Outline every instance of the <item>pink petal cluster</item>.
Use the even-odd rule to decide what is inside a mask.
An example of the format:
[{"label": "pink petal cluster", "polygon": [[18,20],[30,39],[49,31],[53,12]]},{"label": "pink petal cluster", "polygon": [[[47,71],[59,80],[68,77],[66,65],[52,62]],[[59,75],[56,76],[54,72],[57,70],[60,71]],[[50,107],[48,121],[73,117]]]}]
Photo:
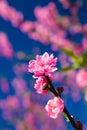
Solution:
[{"label": "pink petal cluster", "polygon": [[34,29],[34,23],[30,21],[25,21],[21,23],[20,26],[20,30],[25,33],[28,33]]},{"label": "pink petal cluster", "polygon": [[9,21],[13,24],[12,25],[16,27],[20,25],[19,24],[23,21],[23,14],[22,13],[17,11],[16,9],[11,6],[9,6],[7,1],[5,0],[0,0],[0,16],[4,17],[2,18]]},{"label": "pink petal cluster", "polygon": [[38,55],[36,56],[36,60],[32,60],[29,62],[28,71],[32,73],[34,73],[34,78],[37,78],[43,76],[43,74],[48,75],[50,76],[52,72],[53,72],[58,69],[55,67],[57,60],[57,58],[54,58],[53,54],[49,55],[46,51],[42,56]]},{"label": "pink petal cluster", "polygon": [[46,80],[45,78],[39,77],[36,81],[36,83],[34,87],[36,89],[37,93],[42,94],[44,94],[48,92],[47,90],[44,90],[42,89],[44,85],[45,86],[47,81]]},{"label": "pink petal cluster", "polygon": [[35,74],[34,75],[33,77],[35,78],[39,78],[36,80],[36,83],[34,87],[36,89],[37,93],[42,94],[48,93],[47,92],[47,90],[43,90],[43,86],[47,84],[47,82],[44,76],[44,74],[48,76],[49,76],[49,77],[51,81],[51,76],[52,78],[51,73],[53,72],[58,69],[55,67],[57,60],[57,58],[54,58],[53,54],[49,55],[46,51],[42,56],[38,55],[36,56],[36,60],[32,60],[29,62],[28,71]]},{"label": "pink petal cluster", "polygon": [[10,42],[9,41],[7,36],[4,32],[0,32],[0,56],[3,56],[7,58],[12,58],[14,54],[13,48]]},{"label": "pink petal cluster", "polygon": [[55,97],[54,99],[50,99],[45,107],[46,111],[48,112],[48,114],[50,117],[56,119],[54,118],[58,118],[57,117],[60,112],[61,114],[64,108],[64,103],[62,99],[60,98]]},{"label": "pink petal cluster", "polygon": [[83,70],[79,70],[79,72],[78,72],[76,77],[76,81],[79,86],[79,87],[83,88],[83,87],[87,86],[87,70],[81,69]]},{"label": "pink petal cluster", "polygon": [[[11,23],[14,27],[18,27],[22,32],[27,34],[28,36],[29,37],[35,40],[37,40],[43,43],[43,44],[47,44],[51,43],[52,44],[51,49],[54,51],[56,51],[60,49],[65,47],[66,48],[72,49],[75,52],[76,49],[76,54],[78,53],[82,53],[87,48],[85,42],[87,40],[84,40],[85,36],[84,36],[82,41],[83,47],[79,47],[81,48],[79,52],[77,47],[72,44],[74,43],[73,41],[66,38],[67,34],[67,30],[69,31],[72,36],[78,33],[83,33],[87,32],[87,26],[86,24],[82,25],[81,23],[77,22],[76,21],[76,17],[63,16],[59,14],[59,13],[54,2],[50,2],[47,6],[43,7],[41,7],[37,6],[34,11],[35,15],[37,19],[37,21],[24,21],[24,17],[22,12],[18,11],[13,7],[9,5],[9,3],[5,0],[0,0],[0,15],[3,19],[11,22]],[[75,1],[75,6],[72,6],[72,2],[65,0],[59,0],[62,4],[65,9],[69,8],[71,14],[76,16],[76,14],[78,11],[80,4],[80,2]],[[74,23],[75,21],[75,24],[72,23]],[[72,18],[72,22],[71,21]]]}]

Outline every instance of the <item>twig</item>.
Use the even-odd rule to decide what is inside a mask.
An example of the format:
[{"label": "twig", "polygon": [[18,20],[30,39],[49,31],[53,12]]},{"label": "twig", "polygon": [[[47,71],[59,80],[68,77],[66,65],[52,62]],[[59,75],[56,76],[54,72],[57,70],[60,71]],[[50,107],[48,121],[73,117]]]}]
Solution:
[{"label": "twig", "polygon": [[[82,124],[79,120],[80,123],[79,124],[77,120],[76,124],[73,117],[72,119],[72,117],[64,105],[64,110],[63,111],[67,116],[69,120],[69,121],[75,130],[82,130],[83,128],[82,129]],[[51,81],[49,77],[45,75],[44,75],[47,81],[47,85],[48,83],[47,87],[49,87],[46,89],[48,89],[57,97],[61,97],[61,94],[62,90],[61,92],[59,88],[58,93],[54,88],[54,86],[53,86]]]}]

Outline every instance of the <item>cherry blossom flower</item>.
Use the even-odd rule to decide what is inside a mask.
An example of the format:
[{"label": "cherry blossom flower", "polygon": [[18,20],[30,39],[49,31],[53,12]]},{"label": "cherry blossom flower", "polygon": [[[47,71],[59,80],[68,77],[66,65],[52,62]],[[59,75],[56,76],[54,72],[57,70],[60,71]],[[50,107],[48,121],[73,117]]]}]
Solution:
[{"label": "cherry blossom flower", "polygon": [[28,21],[24,21],[20,26],[20,30],[25,33],[27,33],[34,29],[34,22]]},{"label": "cherry blossom flower", "polygon": [[0,3],[0,16],[4,17],[2,18],[9,21],[10,21],[14,27],[18,27],[23,20],[23,14],[22,13],[17,11],[16,9],[11,6],[9,6],[7,1],[3,0],[4,1],[1,0]]},{"label": "cherry blossom flower", "polygon": [[79,87],[83,88],[83,87],[87,86],[87,70],[81,69],[83,70],[79,70],[79,72],[78,72],[76,77],[76,81],[79,86]]},{"label": "cherry blossom flower", "polygon": [[13,58],[14,54],[14,51],[12,45],[9,40],[7,36],[4,32],[0,32],[0,56],[3,56],[7,58]]},{"label": "cherry blossom flower", "polygon": [[47,82],[45,78],[39,77],[36,81],[36,83],[34,87],[37,91],[37,93],[41,94],[45,94],[49,91],[46,90],[43,90],[43,86],[46,85],[46,81]]},{"label": "cherry blossom flower", "polygon": [[64,108],[64,103],[62,99],[60,98],[55,97],[54,99],[50,99],[45,107],[46,111],[48,112],[48,114],[50,117],[56,119],[54,118],[58,118],[57,117],[60,112],[61,114]]},{"label": "cherry blossom flower", "polygon": [[46,51],[42,56],[38,55],[36,56],[36,60],[32,60],[29,62],[28,71],[35,74],[34,75],[33,77],[36,78],[43,76],[43,74],[50,76],[52,75],[50,74],[56,70],[58,69],[55,67],[57,60],[57,58],[54,58],[53,54],[49,55]]}]

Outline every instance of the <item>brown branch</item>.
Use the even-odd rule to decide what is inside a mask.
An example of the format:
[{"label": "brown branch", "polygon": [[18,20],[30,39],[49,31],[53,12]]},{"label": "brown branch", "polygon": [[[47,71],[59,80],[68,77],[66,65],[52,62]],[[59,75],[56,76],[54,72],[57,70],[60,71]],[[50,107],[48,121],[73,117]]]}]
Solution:
[{"label": "brown branch", "polygon": [[[63,111],[67,116],[71,124],[75,130],[83,130],[82,123],[79,121],[78,120],[75,124],[74,118],[72,118],[72,117],[66,108],[65,106]],[[63,87],[60,87],[60,89],[57,89],[57,92],[54,88],[54,86],[53,86],[51,81],[49,77],[45,75],[44,75],[47,81],[47,85],[48,83],[47,88],[47,89],[51,91],[56,97],[61,97],[61,94],[63,90]]]}]

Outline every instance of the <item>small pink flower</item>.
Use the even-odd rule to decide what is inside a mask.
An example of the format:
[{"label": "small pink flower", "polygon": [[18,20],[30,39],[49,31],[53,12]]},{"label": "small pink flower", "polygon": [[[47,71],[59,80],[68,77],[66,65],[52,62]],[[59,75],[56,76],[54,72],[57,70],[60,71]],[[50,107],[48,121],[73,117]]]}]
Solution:
[{"label": "small pink flower", "polygon": [[44,94],[48,92],[47,90],[43,90],[43,86],[46,85],[47,82],[45,78],[39,77],[36,81],[36,83],[34,87],[37,91],[37,93],[42,94]]},{"label": "small pink flower", "polygon": [[55,67],[57,60],[57,58],[54,58],[53,54],[49,55],[46,51],[42,56],[38,55],[36,56],[36,60],[32,60],[29,62],[28,71],[32,73],[34,73],[34,78],[36,78],[40,77],[44,74],[50,76],[52,72],[53,72],[58,69]]},{"label": "small pink flower", "polygon": [[26,22],[23,22],[20,26],[21,31],[25,33],[27,33],[33,30],[34,28],[34,23],[29,21],[24,21]]},{"label": "small pink flower", "polygon": [[47,110],[48,114],[50,117],[55,119],[55,117],[56,119],[58,115],[60,112],[61,114],[64,108],[64,101],[60,98],[55,97],[54,99],[49,100],[46,106],[45,105],[46,112]]},{"label": "small pink flower", "polygon": [[7,36],[4,32],[0,32],[0,56],[3,56],[7,58],[12,58],[14,54],[13,48],[11,43],[9,41]]},{"label": "small pink flower", "polygon": [[76,77],[76,81],[79,86],[79,87],[83,88],[83,87],[87,86],[87,70],[81,69],[83,70],[79,70],[79,72],[78,72]]}]

